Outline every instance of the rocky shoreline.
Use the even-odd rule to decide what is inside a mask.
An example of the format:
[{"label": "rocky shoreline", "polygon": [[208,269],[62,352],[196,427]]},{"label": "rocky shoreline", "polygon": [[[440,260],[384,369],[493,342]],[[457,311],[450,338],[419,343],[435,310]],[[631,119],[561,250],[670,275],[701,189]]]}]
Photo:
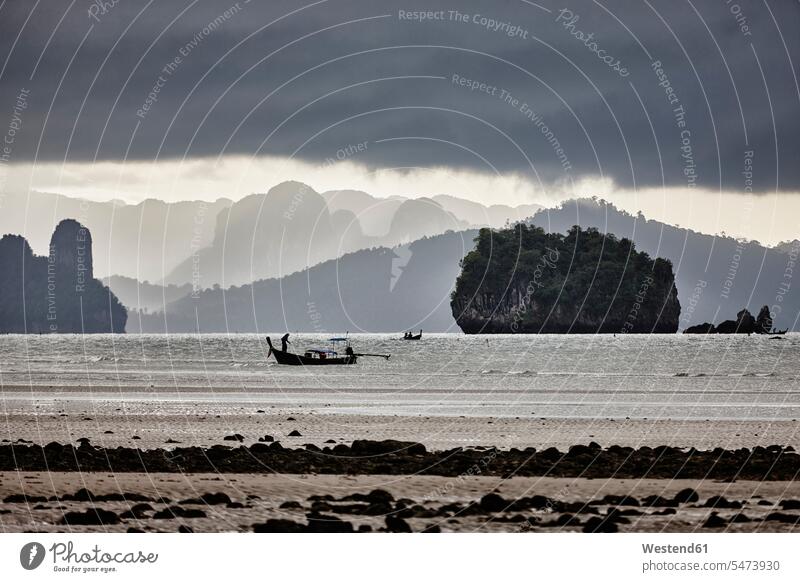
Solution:
[{"label": "rocky shoreline", "polygon": [[80,445],[50,443],[46,445],[18,444],[0,446],[0,471],[110,472],[115,473],[252,473],[362,475],[429,475],[456,477],[467,475],[547,477],[640,479],[695,479],[777,481],[794,481],[800,473],[800,457],[793,448],[778,445],[730,450],[719,448],[705,451],[664,446],[635,448],[618,446],[603,448],[599,444],[575,445],[564,452],[552,447],[539,451],[534,448],[501,450],[493,447],[458,448],[430,452],[424,445],[412,442],[356,440],[350,445],[343,444],[321,447],[308,443],[301,448],[286,448],[279,442],[261,442],[246,446],[178,447],[146,450],[126,447],[106,448],[92,446],[88,439],[81,439]]}]

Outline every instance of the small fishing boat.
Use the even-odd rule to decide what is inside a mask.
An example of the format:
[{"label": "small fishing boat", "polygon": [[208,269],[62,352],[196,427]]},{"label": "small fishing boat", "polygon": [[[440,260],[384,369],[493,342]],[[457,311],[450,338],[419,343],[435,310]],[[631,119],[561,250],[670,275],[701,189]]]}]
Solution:
[{"label": "small fishing boat", "polygon": [[403,338],[401,339],[406,340],[421,340],[422,336],[422,330],[420,330],[419,334],[414,335],[412,332],[406,332]]},{"label": "small fishing boat", "polygon": [[[302,355],[289,352],[287,347],[289,334],[287,333],[281,339],[283,348],[279,350],[273,346],[270,336],[266,338],[269,348],[268,358],[274,356],[278,364],[300,366],[333,365],[347,365],[356,364],[359,357],[382,357],[388,360],[391,355],[377,354],[368,354],[354,353],[348,337],[335,337],[328,340],[332,346],[328,348],[318,349],[314,348],[306,349]],[[344,354],[339,353],[340,347],[344,345]]]}]

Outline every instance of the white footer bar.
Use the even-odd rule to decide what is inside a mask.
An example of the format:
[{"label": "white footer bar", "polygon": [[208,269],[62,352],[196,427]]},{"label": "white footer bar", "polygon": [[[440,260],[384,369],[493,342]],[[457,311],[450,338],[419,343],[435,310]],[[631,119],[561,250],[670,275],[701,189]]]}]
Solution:
[{"label": "white footer bar", "polygon": [[606,580],[800,580],[799,535],[784,534],[408,534],[31,534],[0,534],[0,577],[5,580],[61,580],[68,579],[205,581],[217,578],[223,581],[274,580],[293,582],[300,580],[342,580],[353,581],[420,580]]}]

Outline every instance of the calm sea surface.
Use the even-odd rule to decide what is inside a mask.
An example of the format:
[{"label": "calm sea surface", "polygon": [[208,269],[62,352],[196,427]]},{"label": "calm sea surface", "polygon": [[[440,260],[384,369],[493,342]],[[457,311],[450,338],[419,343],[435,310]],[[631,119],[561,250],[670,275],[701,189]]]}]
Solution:
[{"label": "calm sea surface", "polygon": [[[389,353],[392,358],[362,358],[357,365],[307,368],[281,366],[269,359],[263,335],[0,336],[0,396],[7,406],[81,403],[90,400],[119,401],[146,409],[152,404],[152,414],[189,412],[200,403],[294,407],[325,413],[514,417],[532,415],[556,418],[639,418],[763,420],[800,418],[800,334],[789,334],[780,339],[752,336],[619,335],[615,336],[516,335],[500,336],[426,335],[422,341],[403,341],[388,335],[360,334],[351,336],[356,352]],[[326,335],[292,334],[293,350],[325,346]]]}]

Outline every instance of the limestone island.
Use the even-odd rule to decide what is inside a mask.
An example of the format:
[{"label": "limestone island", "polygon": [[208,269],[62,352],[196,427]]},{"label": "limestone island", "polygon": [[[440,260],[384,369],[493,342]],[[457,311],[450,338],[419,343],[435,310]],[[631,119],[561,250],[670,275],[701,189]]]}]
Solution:
[{"label": "limestone island", "polygon": [[541,228],[521,223],[502,230],[480,229],[474,249],[465,256],[451,299],[452,312],[460,328],[467,334],[494,333],[674,333],[678,330],[680,309],[671,261],[659,258],[653,259],[646,253],[636,251],[632,241],[590,228],[585,230],[575,225],[564,235],[557,233],[548,234]]}]

